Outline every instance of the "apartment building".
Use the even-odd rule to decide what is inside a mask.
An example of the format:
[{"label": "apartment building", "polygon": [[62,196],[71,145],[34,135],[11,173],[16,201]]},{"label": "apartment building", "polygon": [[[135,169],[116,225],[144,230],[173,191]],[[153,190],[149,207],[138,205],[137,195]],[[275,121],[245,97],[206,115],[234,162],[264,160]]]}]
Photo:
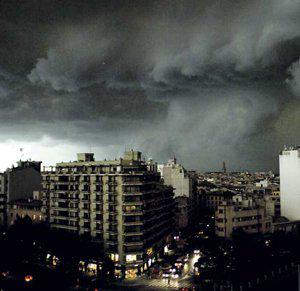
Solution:
[{"label": "apartment building", "polygon": [[5,173],[0,173],[0,225],[3,226],[6,224],[6,188],[6,184]]},{"label": "apartment building", "polygon": [[212,211],[214,211],[219,207],[217,206],[222,205],[222,203],[227,201],[231,201],[234,194],[234,193],[228,190],[216,189],[213,189],[209,190],[202,190],[201,192],[200,199],[202,207],[203,207]]},{"label": "apartment building", "polygon": [[37,161],[21,161],[21,160],[17,162],[17,165],[7,169],[5,172],[0,174],[0,225],[5,226],[7,225],[8,204],[12,201],[20,199],[27,199],[31,197],[34,191],[41,191],[41,182],[42,180],[40,170],[41,162]]},{"label": "apartment building", "polygon": [[259,206],[256,202],[251,199],[243,199],[241,196],[237,199],[233,199],[233,201],[225,201],[220,205],[217,208],[215,212],[215,229],[216,235],[222,237],[226,238],[230,238],[235,230],[241,229],[247,233],[265,233],[271,231],[271,224],[272,220],[271,216],[267,215],[265,207]]},{"label": "apartment building", "polygon": [[59,163],[43,173],[43,211],[48,216],[51,227],[72,232],[78,234],[87,234],[102,245],[107,255],[115,262],[117,274],[121,273],[127,277],[133,277],[149,268],[156,258],[158,253],[163,247],[166,239],[171,234],[174,223],[174,204],[172,188],[164,186],[157,170],[157,165],[151,161],[147,163],[141,159],[141,152],[131,150],[126,152],[123,158],[107,161],[95,161],[92,153],[78,154],[76,162]]}]

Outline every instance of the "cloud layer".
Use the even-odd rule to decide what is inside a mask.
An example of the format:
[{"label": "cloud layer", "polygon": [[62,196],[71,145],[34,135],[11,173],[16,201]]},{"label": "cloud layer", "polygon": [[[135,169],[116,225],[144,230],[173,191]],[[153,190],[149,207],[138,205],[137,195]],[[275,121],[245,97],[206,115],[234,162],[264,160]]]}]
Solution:
[{"label": "cloud layer", "polygon": [[186,166],[205,170],[218,168],[224,158],[233,169],[265,169],[277,167],[277,153],[284,144],[300,142],[299,125],[295,124],[299,111],[300,83],[300,4],[298,0],[240,1],[111,1],[64,2],[47,0],[41,6],[34,1],[16,5],[13,1],[1,4],[4,12],[0,34],[2,41],[0,47],[0,113],[2,138],[23,141],[33,140],[37,142],[47,136],[56,141],[79,146],[92,144],[99,153],[109,155],[113,148],[118,155],[126,146],[139,148],[154,158],[163,161],[175,152]]}]

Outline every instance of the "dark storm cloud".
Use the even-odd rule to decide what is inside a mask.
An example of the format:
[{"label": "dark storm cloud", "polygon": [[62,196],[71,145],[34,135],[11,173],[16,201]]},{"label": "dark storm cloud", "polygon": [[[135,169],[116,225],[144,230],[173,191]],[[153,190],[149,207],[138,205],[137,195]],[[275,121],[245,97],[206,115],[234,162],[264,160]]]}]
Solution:
[{"label": "dark storm cloud", "polygon": [[291,116],[299,114],[300,78],[300,4],[298,0],[240,1],[49,1],[1,1],[0,90],[0,117],[3,136],[20,139],[40,138],[44,135],[80,143],[88,142],[100,145],[113,145],[117,148],[127,145],[144,150],[155,159],[164,159],[176,152],[188,166],[203,169],[216,168],[222,159],[230,160],[233,168],[260,168],[277,167],[276,154],[285,143],[300,141],[299,126]]}]

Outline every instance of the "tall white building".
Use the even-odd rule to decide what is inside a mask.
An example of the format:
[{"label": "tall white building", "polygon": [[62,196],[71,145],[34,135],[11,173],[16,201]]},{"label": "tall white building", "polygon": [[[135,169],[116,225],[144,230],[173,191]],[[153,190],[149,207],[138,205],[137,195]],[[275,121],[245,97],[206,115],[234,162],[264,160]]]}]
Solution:
[{"label": "tall white building", "polygon": [[291,147],[293,148],[284,149],[281,153],[279,157],[280,173],[280,185],[281,207],[281,215],[284,216],[290,220],[300,220],[300,147]]}]

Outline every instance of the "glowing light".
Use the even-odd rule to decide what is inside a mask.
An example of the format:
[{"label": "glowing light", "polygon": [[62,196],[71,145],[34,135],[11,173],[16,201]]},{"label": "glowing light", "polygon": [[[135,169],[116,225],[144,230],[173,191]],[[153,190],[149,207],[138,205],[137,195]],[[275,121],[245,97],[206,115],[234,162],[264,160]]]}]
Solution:
[{"label": "glowing light", "polygon": [[25,282],[31,282],[33,280],[33,276],[31,275],[26,275],[24,278]]}]

